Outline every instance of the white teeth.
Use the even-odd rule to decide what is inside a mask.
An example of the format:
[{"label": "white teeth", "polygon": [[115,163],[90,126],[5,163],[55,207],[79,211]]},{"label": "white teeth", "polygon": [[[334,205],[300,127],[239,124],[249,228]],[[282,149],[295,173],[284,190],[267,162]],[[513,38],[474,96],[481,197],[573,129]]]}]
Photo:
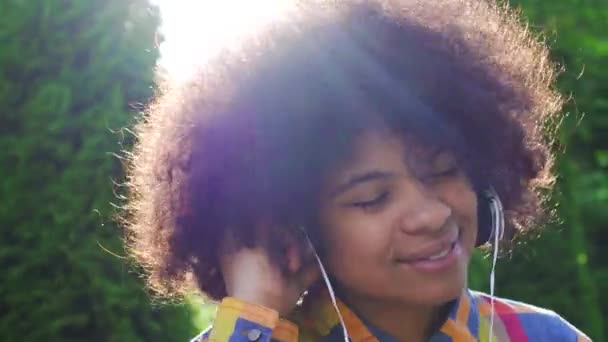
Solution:
[{"label": "white teeth", "polygon": [[434,261],[435,260],[440,259],[448,255],[452,248],[452,246],[450,246],[450,247],[441,252],[426,258],[426,260]]}]

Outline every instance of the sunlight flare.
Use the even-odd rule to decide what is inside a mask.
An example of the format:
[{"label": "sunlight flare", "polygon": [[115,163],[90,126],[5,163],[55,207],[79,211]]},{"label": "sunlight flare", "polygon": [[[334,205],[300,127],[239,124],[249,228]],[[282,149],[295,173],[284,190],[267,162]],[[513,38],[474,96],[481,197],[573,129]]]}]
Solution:
[{"label": "sunlight flare", "polygon": [[280,17],[289,6],[290,1],[281,0],[153,0],[151,1],[160,7],[162,22],[161,31],[164,37],[164,41],[160,47],[161,52],[160,67],[164,69],[170,77],[180,79],[186,78],[191,75],[196,66],[200,66],[223,46],[228,46],[243,34],[255,29],[259,26]]}]

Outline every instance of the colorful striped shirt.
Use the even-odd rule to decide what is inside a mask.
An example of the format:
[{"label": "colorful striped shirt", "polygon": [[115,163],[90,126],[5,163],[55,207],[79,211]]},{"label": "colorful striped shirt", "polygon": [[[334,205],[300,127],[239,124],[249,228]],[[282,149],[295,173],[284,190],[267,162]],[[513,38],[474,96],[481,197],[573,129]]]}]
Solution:
[{"label": "colorful striped shirt", "polygon": [[[554,312],[519,302],[497,298],[494,301],[493,328],[490,329],[492,313],[490,297],[485,294],[469,290],[465,290],[458,300],[454,301],[447,318],[441,327],[430,337],[429,342],[449,342],[490,341],[490,330],[492,330],[492,342],[554,342],[558,341],[571,342],[591,341],[590,339]],[[337,314],[327,294],[325,293],[315,300],[306,311],[297,309],[292,321],[280,319],[276,311],[257,305],[243,302],[234,298],[225,298],[219,305],[213,329],[208,329],[190,342],[239,342],[244,341],[275,342],[344,341],[343,331]],[[338,306],[343,317],[351,342],[393,342],[397,340],[364,322],[340,300]]]}]

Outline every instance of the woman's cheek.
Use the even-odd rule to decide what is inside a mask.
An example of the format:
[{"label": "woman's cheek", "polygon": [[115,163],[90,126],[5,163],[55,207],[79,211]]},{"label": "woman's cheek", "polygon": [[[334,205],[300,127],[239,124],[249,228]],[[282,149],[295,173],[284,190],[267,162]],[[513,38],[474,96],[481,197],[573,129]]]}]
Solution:
[{"label": "woman's cheek", "polygon": [[362,266],[371,261],[380,259],[382,253],[385,253],[388,247],[386,241],[385,234],[382,233],[381,224],[378,219],[371,218],[364,215],[343,215],[341,222],[337,222],[330,228],[329,253],[333,259],[340,263],[349,263]]}]

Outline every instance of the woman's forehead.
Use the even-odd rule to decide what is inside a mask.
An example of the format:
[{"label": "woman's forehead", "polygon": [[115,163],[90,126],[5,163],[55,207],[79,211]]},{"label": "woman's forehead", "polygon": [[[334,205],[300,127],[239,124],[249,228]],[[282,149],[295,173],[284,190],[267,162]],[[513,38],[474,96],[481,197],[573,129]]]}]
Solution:
[{"label": "woman's forehead", "polygon": [[433,142],[427,141],[423,141],[412,134],[403,133],[386,129],[369,130],[357,137],[353,145],[353,152],[350,162],[355,163],[364,159],[374,158],[374,154],[391,152],[401,155],[405,160],[412,159],[427,159],[441,151],[449,152],[445,145],[439,140]]},{"label": "woman's forehead", "polygon": [[423,164],[427,164],[440,152],[450,153],[450,151],[437,144],[426,144],[417,140],[411,136],[404,136],[386,129],[380,130],[370,130],[363,133],[355,140],[350,158],[346,158],[343,162],[338,164],[334,169],[333,178],[334,182],[342,178],[349,177],[349,175],[364,172],[373,169],[378,170],[384,168],[402,168],[405,166],[414,166]]}]

